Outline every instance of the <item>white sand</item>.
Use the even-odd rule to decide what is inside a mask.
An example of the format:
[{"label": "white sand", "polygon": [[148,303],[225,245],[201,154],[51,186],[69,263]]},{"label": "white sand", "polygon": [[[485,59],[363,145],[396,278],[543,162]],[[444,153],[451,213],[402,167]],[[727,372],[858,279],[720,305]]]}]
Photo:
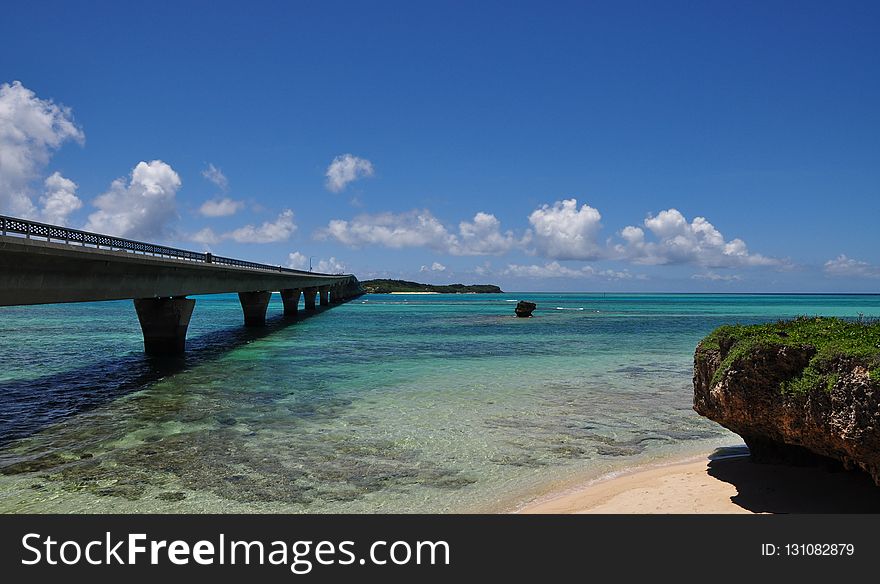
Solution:
[{"label": "white sand", "polygon": [[576,513],[661,513],[678,514],[701,513],[815,513],[880,512],[880,490],[865,473],[834,471],[821,467],[798,467],[752,463],[747,456],[732,456],[711,460],[708,455],[697,460],[691,459],[656,467],[637,469],[632,472],[598,481],[576,489],[542,498],[527,505],[518,512],[523,513],[567,514]]}]

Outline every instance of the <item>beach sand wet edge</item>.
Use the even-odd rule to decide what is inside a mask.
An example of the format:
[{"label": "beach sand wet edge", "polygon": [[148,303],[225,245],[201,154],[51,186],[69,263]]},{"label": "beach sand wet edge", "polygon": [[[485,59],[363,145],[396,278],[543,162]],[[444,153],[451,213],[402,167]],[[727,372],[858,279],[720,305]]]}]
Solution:
[{"label": "beach sand wet edge", "polygon": [[550,494],[528,503],[514,512],[526,514],[733,514],[766,513],[880,513],[880,490],[865,473],[844,471],[823,466],[794,466],[752,463],[749,458],[747,448],[741,446],[721,449],[697,457],[693,456],[635,468],[600,478],[580,487]]}]

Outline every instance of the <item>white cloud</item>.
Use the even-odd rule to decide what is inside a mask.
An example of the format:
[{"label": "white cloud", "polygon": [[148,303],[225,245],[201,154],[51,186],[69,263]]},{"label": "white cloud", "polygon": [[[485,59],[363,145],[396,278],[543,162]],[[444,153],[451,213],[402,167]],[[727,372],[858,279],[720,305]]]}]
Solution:
[{"label": "white cloud", "polygon": [[518,243],[512,232],[501,233],[500,223],[494,215],[478,212],[471,222],[461,221],[457,234],[452,232],[427,210],[416,210],[403,213],[385,213],[373,215],[361,215],[351,220],[332,220],[325,229],[318,232],[318,238],[332,238],[344,244],[354,247],[369,245],[379,245],[395,249],[414,247],[424,247],[453,255],[493,255],[505,253],[514,248]]},{"label": "white cloud", "polygon": [[738,274],[721,274],[709,271],[709,272],[692,274],[691,279],[698,280],[703,280],[717,282],[729,282],[738,281],[742,279]]},{"label": "white cloud", "polygon": [[636,279],[644,279],[642,275],[636,276],[627,271],[620,271],[609,269],[601,270],[589,265],[578,268],[570,268],[555,261],[541,265],[534,264],[528,265],[509,264],[500,274],[506,276],[534,278],[597,278],[609,280]]},{"label": "white cloud", "polygon": [[532,212],[528,218],[533,230],[532,241],[535,253],[545,258],[561,260],[588,260],[597,259],[603,255],[603,249],[595,242],[601,227],[599,211],[584,203],[579,209],[575,198],[555,202],[552,206],[546,204]]},{"label": "white cloud", "polygon": [[36,217],[37,211],[32,199],[30,185],[41,173],[47,164],[53,152],[68,140],[83,143],[85,134],[74,122],[70,108],[56,104],[52,101],[38,98],[34,92],[22,86],[20,82],[0,84],[0,212],[28,218]]},{"label": "white cloud", "polygon": [[624,259],[640,264],[693,264],[708,267],[764,266],[785,266],[785,261],[756,254],[750,253],[744,241],[740,239],[725,240],[722,234],[704,217],[695,217],[691,223],[676,209],[668,209],[645,219],[644,225],[657,241],[647,241],[645,230],[635,226],[627,226],[619,233],[624,243],[615,245],[614,250],[619,259]]},{"label": "white cloud", "polygon": [[424,265],[420,267],[420,272],[427,272],[431,271],[440,272],[446,271],[446,266],[441,263],[434,261],[431,266]]},{"label": "white cloud", "polygon": [[316,234],[318,238],[331,238],[353,247],[376,245],[395,249],[415,247],[423,247],[451,255],[502,255],[518,249],[552,261],[575,260],[585,261],[616,260],[640,264],[691,264],[707,268],[770,266],[783,269],[791,265],[788,261],[752,253],[742,239],[727,240],[706,218],[696,217],[690,222],[676,209],[668,209],[644,220],[643,227],[629,225],[620,231],[618,243],[600,242],[601,218],[599,211],[586,204],[579,205],[575,198],[543,205],[528,216],[531,227],[520,235],[502,230],[500,222],[493,214],[478,212],[472,220],[459,222],[457,231],[449,228],[427,210],[418,210],[402,213],[363,214],[350,220],[335,219]]},{"label": "white cloud", "polygon": [[328,167],[325,174],[326,178],[325,186],[330,191],[336,193],[343,191],[350,183],[361,178],[374,176],[374,169],[372,163],[368,160],[349,154],[344,154],[334,158],[334,159]]},{"label": "white cloud", "polygon": [[[320,259],[316,264],[312,262],[312,272],[333,274],[340,273],[344,273],[347,269],[345,264],[333,256],[328,259]],[[309,270],[309,257],[297,251],[288,254],[288,267],[301,270]]]},{"label": "white cloud", "polygon": [[288,209],[282,212],[274,221],[268,221],[259,226],[255,226],[249,224],[223,235],[223,237],[228,238],[240,243],[272,243],[286,240],[293,234],[297,227],[294,221],[294,215],[292,210]]},{"label": "white cloud", "polygon": [[511,250],[518,242],[511,231],[502,233],[500,229],[500,222],[494,215],[479,211],[474,217],[472,222],[462,221],[459,225],[459,232],[457,237],[451,236],[450,241],[450,252],[454,255],[496,255],[505,253]]},{"label": "white cloud", "polygon": [[187,236],[189,240],[208,245],[216,244],[224,240],[233,240],[239,243],[273,243],[286,240],[298,229],[294,221],[294,215],[292,210],[286,209],[273,221],[267,221],[258,226],[249,224],[234,230],[219,234],[209,227],[204,228]]},{"label": "white cloud", "polygon": [[219,199],[212,199],[204,202],[199,209],[200,214],[209,217],[215,217],[230,216],[241,210],[244,206],[244,202],[234,200],[227,197]]},{"label": "white cloud", "polygon": [[195,242],[200,243],[206,246],[218,243],[221,239],[210,227],[206,227],[193,234],[189,235],[188,239]]},{"label": "white cloud", "polygon": [[297,251],[296,251],[289,254],[288,259],[288,267],[294,269],[305,270],[309,268],[309,257]]},{"label": "white cloud", "polygon": [[168,231],[170,226],[178,217],[176,205],[176,193],[181,185],[181,180],[171,166],[160,160],[154,160],[150,162],[139,162],[134,168],[128,181],[124,177],[114,180],[109,190],[95,199],[92,204],[99,209],[90,215],[86,227],[90,231],[140,239],[149,239],[164,236]]},{"label": "white cloud", "polygon": [[207,168],[202,171],[202,176],[207,180],[212,183],[224,192],[226,192],[228,188],[228,180],[221,170],[211,163],[209,163]]},{"label": "white cloud", "polygon": [[840,254],[837,258],[825,262],[824,267],[824,271],[831,276],[846,277],[880,278],[880,266],[873,265],[867,262],[854,259],[848,257],[844,254]]},{"label": "white cloud", "polygon": [[369,245],[379,245],[390,248],[425,247],[445,251],[450,248],[450,236],[447,230],[428,210],[396,214],[386,213],[374,215],[361,215],[349,221],[343,220],[331,220],[327,227],[318,233],[319,238],[333,238],[344,244],[354,247]]},{"label": "white cloud", "polygon": [[553,278],[562,277],[583,277],[585,274],[579,270],[573,269],[562,265],[558,262],[555,261],[542,265],[533,264],[529,265],[509,264],[501,273],[502,275],[522,277],[539,278],[545,278],[549,277]]},{"label": "white cloud", "polygon": [[328,260],[323,259],[319,260],[317,267],[314,271],[321,273],[337,274],[341,273],[345,273],[347,269],[344,263],[331,256]]},{"label": "white cloud", "polygon": [[473,270],[475,274],[482,276],[492,274],[492,266],[490,262],[486,261],[479,265],[475,266]]},{"label": "white cloud", "polygon": [[49,175],[43,183],[47,189],[40,198],[40,203],[43,207],[40,213],[40,218],[47,223],[58,225],[65,225],[70,214],[82,207],[82,201],[76,195],[77,186],[75,182],[62,176],[60,172],[56,171]]},{"label": "white cloud", "polygon": [[82,207],[83,203],[76,195],[77,186],[75,182],[64,177],[57,171],[44,180],[45,190],[40,199],[42,207],[40,214],[41,220],[47,223],[61,225],[65,225],[70,214]]}]

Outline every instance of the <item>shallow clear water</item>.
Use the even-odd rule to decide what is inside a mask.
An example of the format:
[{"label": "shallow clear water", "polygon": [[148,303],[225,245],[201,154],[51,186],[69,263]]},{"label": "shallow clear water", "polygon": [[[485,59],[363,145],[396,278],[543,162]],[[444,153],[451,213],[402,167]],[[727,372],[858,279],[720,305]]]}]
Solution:
[{"label": "shallow clear water", "polygon": [[[0,308],[0,511],[11,512],[343,512],[433,512],[505,510],[546,490],[675,453],[697,452],[715,445],[738,443],[738,438],[691,411],[692,350],[702,337],[719,324],[761,322],[800,315],[880,316],[880,296],[607,295],[525,293],[497,295],[369,295],[288,325],[275,318],[264,331],[244,330],[236,295],[199,296],[189,332],[188,353],[184,360],[156,361],[143,356],[138,322],[130,302]],[[514,301],[520,298],[535,300],[539,306],[532,319],[513,318]],[[273,296],[269,317],[281,315],[280,298]]]}]

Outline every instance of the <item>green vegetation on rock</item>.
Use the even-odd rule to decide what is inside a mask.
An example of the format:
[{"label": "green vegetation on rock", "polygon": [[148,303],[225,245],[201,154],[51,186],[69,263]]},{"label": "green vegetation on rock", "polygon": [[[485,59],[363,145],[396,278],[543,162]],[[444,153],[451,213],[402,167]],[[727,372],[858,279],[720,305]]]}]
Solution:
[{"label": "green vegetation on rock", "polygon": [[836,318],[819,317],[812,318],[800,317],[793,320],[760,325],[725,325],[715,330],[702,341],[701,347],[706,350],[719,350],[724,357],[713,378],[712,384],[717,383],[732,364],[760,349],[789,347],[814,352],[807,366],[798,377],[783,382],[780,389],[784,392],[806,392],[816,388],[831,389],[837,381],[838,373],[836,366],[843,361],[867,367],[872,382],[880,382],[880,321],[872,320],[847,321]]},{"label": "green vegetation on rock", "polygon": [[448,293],[500,293],[504,292],[498,286],[492,285],[465,285],[461,284],[439,285],[432,285],[400,280],[384,279],[375,279],[361,282],[362,288],[368,293],[383,294],[395,292],[425,292]]}]

